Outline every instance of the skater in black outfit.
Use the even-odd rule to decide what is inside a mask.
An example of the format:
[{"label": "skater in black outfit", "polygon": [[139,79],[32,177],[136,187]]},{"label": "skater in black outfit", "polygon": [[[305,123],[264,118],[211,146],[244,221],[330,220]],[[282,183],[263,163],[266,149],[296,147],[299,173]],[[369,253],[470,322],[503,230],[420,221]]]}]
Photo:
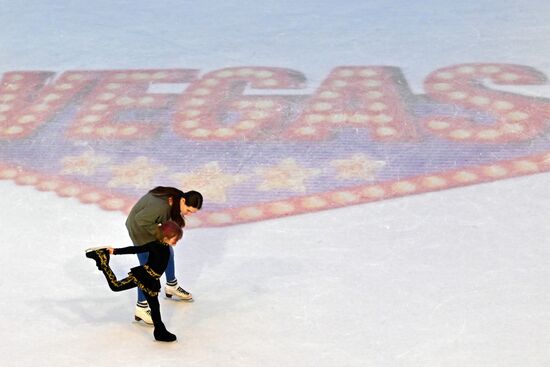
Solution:
[{"label": "skater in black outfit", "polygon": [[[157,240],[153,241],[141,246],[131,246],[123,248],[116,248],[106,247],[90,249],[86,250],[86,257],[95,260],[97,268],[103,272],[107,280],[109,287],[115,292],[126,290],[138,287],[142,290],[145,295],[151,311],[151,316],[154,327],[154,336],[156,340],[170,342],[176,340],[176,336],[166,330],[161,318],[158,294],[161,288],[159,279],[166,269],[170,255],[170,251],[169,246],[174,246],[182,238],[182,230],[178,224],[172,221],[168,221],[158,226],[157,235]],[[143,253],[148,251],[149,255],[146,264],[132,268],[127,277],[118,281],[115,275],[109,266],[110,255],[129,254]]]}]

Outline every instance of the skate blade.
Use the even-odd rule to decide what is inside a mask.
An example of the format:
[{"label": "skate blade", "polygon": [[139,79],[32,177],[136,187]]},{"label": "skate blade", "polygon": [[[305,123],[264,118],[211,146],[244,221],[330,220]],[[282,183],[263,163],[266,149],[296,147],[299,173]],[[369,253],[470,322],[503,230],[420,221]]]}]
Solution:
[{"label": "skate blade", "polygon": [[134,316],[134,319],[137,323],[142,324],[146,326],[153,326],[152,322],[151,324],[150,324],[144,321],[144,320],[137,316]]},{"label": "skate blade", "polygon": [[192,298],[183,298],[173,295],[166,293],[165,292],[165,296],[167,299],[171,299],[175,301],[193,302],[195,300],[191,297]]},{"label": "skate blade", "polygon": [[87,253],[103,249],[107,249],[109,247],[105,246],[98,246],[100,247],[95,247],[86,249],[85,252]]}]

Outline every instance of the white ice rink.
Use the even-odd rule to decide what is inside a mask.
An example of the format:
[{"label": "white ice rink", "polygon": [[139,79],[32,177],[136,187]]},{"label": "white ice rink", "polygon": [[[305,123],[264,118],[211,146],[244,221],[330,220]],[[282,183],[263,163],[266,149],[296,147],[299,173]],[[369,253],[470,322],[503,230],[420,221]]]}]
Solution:
[{"label": "white ice rink", "polygon": [[[175,250],[178,280],[195,296],[192,303],[172,301],[161,297],[161,311],[167,328],[179,337],[176,343],[153,342],[152,329],[133,321],[135,292],[112,293],[91,261],[84,257],[84,248],[101,245],[130,246],[121,211],[110,211],[7,180],[0,180],[1,275],[0,280],[0,367],[64,366],[339,367],[544,367],[550,364],[550,276],[549,173],[539,173],[491,182],[245,224],[189,229]],[[550,75],[550,3],[542,0],[512,1],[321,1],[130,1],[37,1],[15,2],[0,0],[0,73],[18,70],[103,70],[145,68],[193,68],[209,71],[231,66],[255,65],[291,68],[307,73],[309,87],[314,90],[332,68],[342,65],[393,65],[401,68],[414,93],[423,93],[423,79],[432,71],[445,66],[473,62],[493,62],[527,65]],[[111,264],[117,275],[123,276],[138,260],[132,255],[112,257]],[[548,86],[525,87],[525,93],[542,98],[550,95]]]}]

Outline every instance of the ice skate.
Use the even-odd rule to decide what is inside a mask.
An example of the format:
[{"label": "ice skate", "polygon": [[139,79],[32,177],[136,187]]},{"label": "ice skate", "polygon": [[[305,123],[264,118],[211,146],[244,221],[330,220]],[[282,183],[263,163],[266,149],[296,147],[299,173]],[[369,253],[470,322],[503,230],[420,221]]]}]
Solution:
[{"label": "ice skate", "polygon": [[168,331],[167,331],[165,327],[157,327],[159,328],[155,328],[154,333],[155,340],[160,341],[167,342],[171,342],[176,341],[177,337],[173,334]]},{"label": "ice skate", "polygon": [[109,264],[110,256],[109,252],[106,247],[97,247],[95,248],[90,248],[85,251],[85,255],[89,258],[95,260],[97,268],[102,271],[102,266],[105,266]]},{"label": "ice skate", "polygon": [[188,301],[192,301],[193,299],[191,294],[176,284],[177,285],[170,286],[172,285],[166,285],[165,288],[165,294],[167,298],[171,298],[174,296],[182,300]]},{"label": "ice skate", "polygon": [[149,325],[153,325],[153,322],[151,316],[151,311],[148,306],[144,306],[136,305],[135,313],[134,317],[136,322],[137,321],[142,321],[146,324]]}]

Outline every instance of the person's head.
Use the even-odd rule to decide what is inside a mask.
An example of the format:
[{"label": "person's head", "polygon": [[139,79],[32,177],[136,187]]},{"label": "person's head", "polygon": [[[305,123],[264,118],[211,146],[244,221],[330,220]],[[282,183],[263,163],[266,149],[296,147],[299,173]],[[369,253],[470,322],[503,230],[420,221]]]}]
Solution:
[{"label": "person's head", "polygon": [[183,228],[185,225],[184,215],[189,215],[194,213],[202,208],[203,197],[199,192],[195,191],[184,192],[178,189],[171,187],[164,187],[160,186],[148,191],[158,197],[166,198],[171,208],[170,213],[171,220],[172,220],[179,224]]},{"label": "person's head", "polygon": [[202,204],[203,200],[202,194],[196,191],[189,191],[185,192],[180,200],[179,206],[181,215],[186,216],[184,215],[189,215],[195,213],[202,208]]},{"label": "person's head", "polygon": [[172,221],[167,221],[167,222],[160,224],[158,228],[156,236],[159,241],[166,243],[170,245],[174,245],[182,238],[183,234],[182,228],[176,222]]}]

